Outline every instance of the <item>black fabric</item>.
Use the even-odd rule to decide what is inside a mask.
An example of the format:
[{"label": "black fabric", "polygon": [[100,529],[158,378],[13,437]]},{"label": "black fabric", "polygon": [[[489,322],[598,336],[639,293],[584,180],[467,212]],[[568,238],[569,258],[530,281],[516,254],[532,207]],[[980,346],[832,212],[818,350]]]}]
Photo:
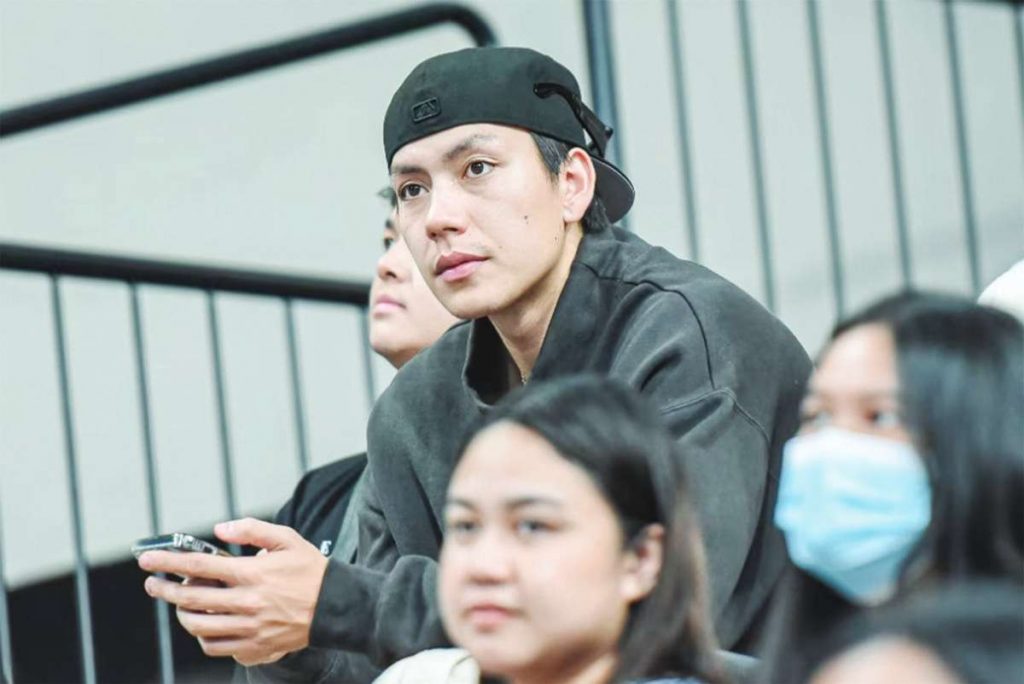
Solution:
[{"label": "black fabric", "polygon": [[308,541],[324,551],[326,542],[326,555],[330,555],[352,496],[353,488],[366,467],[367,454],[359,454],[310,470],[297,485],[292,496],[279,511],[273,522],[294,528]]},{"label": "black fabric", "polygon": [[[603,199],[609,220],[615,222],[622,218],[632,205],[636,193],[628,178],[604,158],[605,146],[612,133],[581,100],[579,85],[570,71],[548,56],[527,48],[505,47],[482,47],[465,49],[436,56],[423,62],[414,69],[395,93],[386,113],[383,129],[385,154],[389,168],[396,152],[408,143],[460,125],[476,123],[491,123],[523,128],[589,151],[597,169],[597,194]],[[590,134],[593,143],[588,145],[584,130]]]},{"label": "black fabric", "polygon": [[[585,235],[531,375],[537,380],[581,372],[600,373],[622,379],[655,401],[680,444],[707,546],[715,623],[723,648],[737,643],[767,600],[785,563],[785,546],[771,523],[782,444],[796,429],[798,404],[811,367],[806,354],[788,330],[752,298],[702,266],[682,261],[628,233],[618,230]],[[360,539],[358,567],[332,561],[324,580],[310,635],[313,646],[365,653],[380,665],[447,642],[438,615],[435,580],[444,494],[464,429],[508,387],[507,358],[488,319],[457,325],[403,368],[375,406],[368,429],[369,480],[359,509]],[[333,681],[347,681],[340,666]]]},{"label": "black fabric", "polygon": [[[357,454],[311,470],[303,476],[289,499],[275,517],[274,522],[294,528],[308,541],[330,556],[337,538],[355,486],[366,467],[367,458],[366,454]],[[342,662],[352,681],[370,682],[381,670],[366,659],[351,653],[344,657],[332,650],[311,648],[287,656],[276,663],[248,668],[237,667],[232,681],[236,684],[260,684],[274,682],[317,682],[328,676],[337,662]]]}]

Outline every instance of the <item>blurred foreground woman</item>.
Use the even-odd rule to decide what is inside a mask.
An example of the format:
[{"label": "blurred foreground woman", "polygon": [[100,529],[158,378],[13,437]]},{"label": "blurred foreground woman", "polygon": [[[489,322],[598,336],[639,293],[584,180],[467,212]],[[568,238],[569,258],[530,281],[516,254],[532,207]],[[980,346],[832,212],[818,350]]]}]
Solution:
[{"label": "blurred foreground woman", "polygon": [[1019,322],[1008,314],[953,296],[906,294],[884,300],[837,326],[812,375],[802,409],[802,430],[786,446],[775,519],[785,536],[790,555],[797,568],[775,606],[764,680],[776,684],[804,681],[827,633],[844,618],[935,585],[963,579],[994,578],[1024,586],[1024,333]]},{"label": "blurred foreground woman", "polygon": [[[605,379],[579,377],[526,387],[488,413],[463,448],[449,486],[444,515],[446,533],[439,566],[440,605],[447,634],[466,652],[427,652],[398,663],[379,681],[394,682],[476,682],[482,674],[516,684],[601,684],[662,678],[667,682],[719,682],[707,605],[701,541],[693,515],[682,491],[673,441],[654,410],[624,384]],[[435,664],[442,663],[435,678],[423,676]]]}]

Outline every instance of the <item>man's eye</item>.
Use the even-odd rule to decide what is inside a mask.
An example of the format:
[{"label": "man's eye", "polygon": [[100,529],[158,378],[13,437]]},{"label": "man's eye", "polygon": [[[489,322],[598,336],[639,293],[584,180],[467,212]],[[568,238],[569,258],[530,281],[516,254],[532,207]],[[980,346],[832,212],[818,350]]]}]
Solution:
[{"label": "man's eye", "polygon": [[395,242],[395,238],[389,237],[384,237],[383,242],[384,250],[387,251],[390,249]]},{"label": "man's eye", "polygon": [[477,177],[483,175],[488,172],[493,168],[493,164],[489,162],[477,160],[470,163],[467,168],[467,176],[472,177]]},{"label": "man's eye", "polygon": [[422,185],[415,183],[409,183],[404,185],[399,189],[397,194],[400,200],[407,201],[415,198],[421,195],[425,190]]}]

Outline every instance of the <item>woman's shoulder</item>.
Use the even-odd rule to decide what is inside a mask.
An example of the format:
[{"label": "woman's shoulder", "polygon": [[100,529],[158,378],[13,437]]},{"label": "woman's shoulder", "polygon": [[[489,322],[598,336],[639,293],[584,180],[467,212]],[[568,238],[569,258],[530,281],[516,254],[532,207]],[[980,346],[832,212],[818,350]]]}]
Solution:
[{"label": "woman's shoulder", "polygon": [[425,651],[396,662],[375,680],[373,684],[479,684],[480,678],[479,668],[465,650],[454,649],[433,649]]}]

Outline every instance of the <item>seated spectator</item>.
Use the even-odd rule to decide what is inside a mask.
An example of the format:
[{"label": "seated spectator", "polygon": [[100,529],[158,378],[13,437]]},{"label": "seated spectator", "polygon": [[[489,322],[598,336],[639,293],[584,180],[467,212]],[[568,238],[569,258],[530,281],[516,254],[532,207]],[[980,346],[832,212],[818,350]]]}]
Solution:
[{"label": "seated spectator", "polygon": [[880,610],[843,628],[833,642],[832,654],[812,672],[810,684],[886,684],[890,682],[926,682],[933,684],[1007,683],[1024,681],[1024,592],[1018,584],[983,582],[954,585],[939,592],[922,592],[905,603]]},{"label": "seated spectator", "polygon": [[439,566],[440,611],[446,631],[463,652],[427,651],[395,664],[377,682],[479,682],[480,673],[516,683],[554,684],[620,682],[655,677],[689,678],[690,682],[720,682],[705,587],[703,548],[698,527],[684,491],[672,437],[654,408],[623,383],[589,375],[539,383],[510,395],[480,422],[464,445],[449,484],[444,512],[445,536]]},{"label": "seated spectator", "polygon": [[908,294],[887,298],[837,326],[811,379],[802,408],[802,429],[786,446],[775,518],[796,568],[777,602],[769,633],[773,642],[768,649],[766,681],[776,684],[805,681],[795,654],[814,652],[826,632],[845,617],[937,583],[980,577],[1000,578],[1024,585],[1024,341],[1021,324],[1008,314],[953,296]]}]

